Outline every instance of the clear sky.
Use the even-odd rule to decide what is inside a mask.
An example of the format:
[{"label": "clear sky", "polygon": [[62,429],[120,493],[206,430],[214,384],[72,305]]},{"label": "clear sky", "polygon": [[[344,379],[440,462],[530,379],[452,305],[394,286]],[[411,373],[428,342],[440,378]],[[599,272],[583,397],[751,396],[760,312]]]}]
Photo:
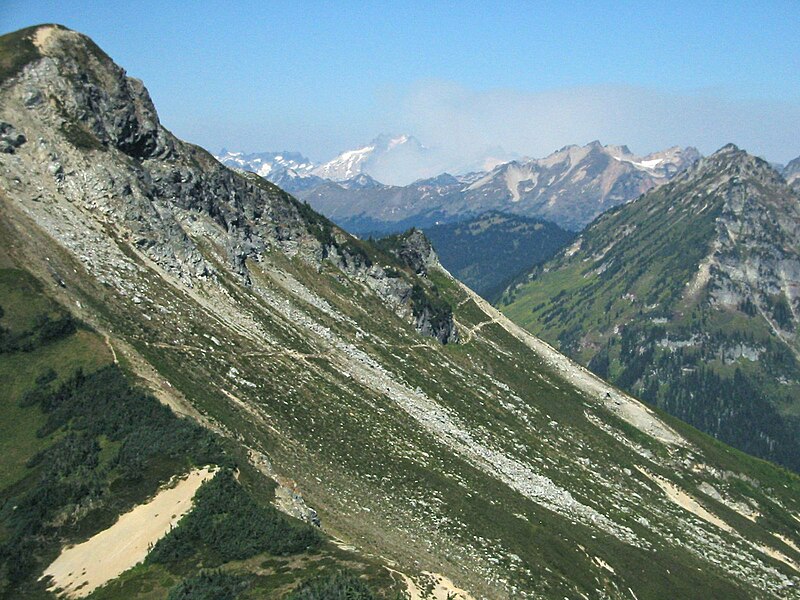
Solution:
[{"label": "clear sky", "polygon": [[561,146],[599,139],[604,143],[625,144],[641,154],[674,144],[694,145],[707,153],[730,141],[777,162],[800,156],[800,1],[542,2],[267,2],[73,1],[1,0],[0,29],[10,31],[36,23],[57,22],[89,35],[132,75],[145,80],[165,125],[179,135],[215,151],[222,147],[246,150],[299,150],[317,161],[363,143],[380,133],[411,133],[427,144],[457,154],[495,146],[524,155],[541,156]]}]

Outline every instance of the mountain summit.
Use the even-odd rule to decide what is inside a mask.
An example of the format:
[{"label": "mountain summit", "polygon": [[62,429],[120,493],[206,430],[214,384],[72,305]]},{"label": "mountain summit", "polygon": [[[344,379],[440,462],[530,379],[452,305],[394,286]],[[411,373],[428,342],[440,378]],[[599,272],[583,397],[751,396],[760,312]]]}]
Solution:
[{"label": "mountain summit", "polygon": [[333,159],[315,168],[313,172],[316,176],[333,181],[345,181],[362,174],[368,174],[382,182],[394,184],[416,178],[408,173],[426,168],[425,157],[427,150],[416,138],[406,134],[397,136],[380,135],[365,146],[357,149],[343,152]]},{"label": "mountain summit", "polygon": [[546,219],[568,229],[579,230],[605,210],[630,201],[647,191],[664,183],[699,158],[699,153],[693,148],[673,148],[641,157],[633,155],[625,146],[605,146],[596,141],[584,146],[567,146],[542,159],[522,159],[500,164],[488,172],[461,176],[445,185],[436,179],[425,179],[388,191],[349,193],[327,183],[298,190],[298,195],[324,214],[356,232],[390,229],[406,223],[427,226],[437,221],[458,221],[492,210],[523,216]]},{"label": "mountain summit", "polygon": [[745,450],[800,471],[798,404],[800,389],[800,201],[781,176],[765,162],[729,144],[678,176],[669,184],[598,218],[569,249],[506,292],[504,312],[521,324],[552,342],[600,374],[713,435]]},{"label": "mountain summit", "polygon": [[261,177],[230,170],[200,148],[176,139],[162,126],[146,91],[82,34],[45,25],[2,37],[0,200],[0,371],[5,385],[1,394],[0,592],[8,598],[53,596],[59,588],[75,596],[186,597],[195,590],[244,599],[330,597],[344,589],[365,599],[435,592],[439,597],[476,598],[605,597],[669,598],[699,596],[739,599],[795,596],[800,582],[800,480],[790,473],[732,450],[608,385],[505,318],[441,268],[425,237],[415,230],[375,243],[357,240]]}]

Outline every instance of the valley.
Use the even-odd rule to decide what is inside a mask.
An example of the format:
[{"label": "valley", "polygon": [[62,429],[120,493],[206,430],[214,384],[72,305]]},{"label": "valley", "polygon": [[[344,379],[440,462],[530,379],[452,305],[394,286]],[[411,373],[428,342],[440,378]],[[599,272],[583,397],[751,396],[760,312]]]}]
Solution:
[{"label": "valley", "polygon": [[[380,241],[358,239],[260,175],[230,170],[200,147],[180,140],[163,127],[144,83],[129,76],[88,37],[61,26],[44,25],[1,37],[0,120],[10,149],[0,157],[0,324],[4,342],[0,366],[11,391],[2,396],[3,423],[15,422],[13,452],[4,454],[0,512],[0,594],[6,598],[54,598],[53,583],[90,598],[189,598],[198,587],[224,598],[325,598],[345,590],[355,598],[558,598],[796,597],[800,579],[800,479],[796,474],[740,452],[600,379],[509,319],[449,273],[425,237],[415,230]],[[198,470],[220,470],[193,493],[192,507],[137,565],[95,589],[78,578],[41,579],[50,564],[124,522],[125,515],[159,498],[165,483]],[[650,186],[637,166],[614,166],[636,175],[625,191]],[[615,161],[599,145],[564,150]],[[667,195],[670,183],[652,193]]]}]

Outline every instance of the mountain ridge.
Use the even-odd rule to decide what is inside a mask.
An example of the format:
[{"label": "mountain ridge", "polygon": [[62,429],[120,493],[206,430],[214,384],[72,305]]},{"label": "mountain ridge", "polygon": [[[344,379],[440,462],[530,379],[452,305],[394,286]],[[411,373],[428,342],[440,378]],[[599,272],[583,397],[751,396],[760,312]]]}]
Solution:
[{"label": "mountain ridge", "polygon": [[[792,398],[797,385],[797,291],[800,262],[798,198],[767,163],[729,144],[673,179],[668,185],[599,217],[568,250],[510,289],[502,301],[508,314],[624,388],[635,390],[648,400],[733,444],[797,469]],[[736,377],[739,390],[749,389],[752,400],[722,398],[724,383]],[[772,398],[759,409],[761,417],[748,416],[749,405]],[[722,376],[716,387],[708,382]]]},{"label": "mountain ridge", "polygon": [[[13,142],[13,152],[3,154],[0,175],[0,254],[37,278],[48,292],[107,337],[121,366],[139,374],[155,392],[238,448],[249,466],[277,480],[277,489],[258,488],[264,502],[299,496],[320,517],[323,535],[334,536],[394,570],[424,589],[444,580],[424,572],[441,573],[473,597],[516,598],[587,596],[666,598],[703,592],[725,598],[792,597],[800,582],[797,528],[800,483],[796,476],[730,449],[604,383],[511,322],[438,266],[422,236],[398,237],[385,247],[352,238],[309,208],[261,178],[228,170],[202,150],[172,137],[159,123],[142,85],[92,51],[87,37],[63,30],[36,27],[30,34],[45,50],[0,83],[0,116]],[[96,593],[111,594],[119,584],[163,591],[164,568],[146,561]],[[262,553],[247,561],[224,561],[222,570],[249,577],[288,568]],[[200,514],[177,526],[191,537]],[[429,334],[457,330],[459,343]],[[741,505],[759,513],[751,522]],[[197,574],[196,563],[182,573]]]},{"label": "mountain ridge", "polygon": [[341,189],[335,184],[326,183],[297,190],[298,197],[307,201],[319,211],[357,233],[379,229],[382,221],[384,229],[397,228],[399,223],[424,227],[437,221],[450,222],[461,220],[492,210],[549,220],[569,230],[578,230],[608,208],[630,201],[645,191],[662,184],[700,156],[694,148],[681,149],[676,147],[642,157],[633,156],[625,147],[605,146],[596,141],[584,146],[567,146],[542,159],[521,159],[498,165],[488,173],[457,176],[455,180],[444,182],[437,178],[420,180],[406,186],[396,186],[373,193],[356,193]]}]

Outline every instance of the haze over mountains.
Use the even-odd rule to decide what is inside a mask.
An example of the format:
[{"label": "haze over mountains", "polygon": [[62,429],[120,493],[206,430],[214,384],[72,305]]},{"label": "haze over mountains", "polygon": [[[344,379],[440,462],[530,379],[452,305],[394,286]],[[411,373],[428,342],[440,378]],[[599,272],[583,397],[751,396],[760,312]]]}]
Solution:
[{"label": "haze over mountains", "polygon": [[[357,174],[366,174],[381,182],[380,160],[391,165],[395,149],[413,143],[405,136],[380,144],[375,143],[361,150],[344,153],[329,163],[305,172],[285,170],[277,174],[274,180],[347,229],[356,233],[399,230],[410,225],[427,226],[436,222],[453,222],[491,210],[550,220],[567,229],[579,230],[600,213],[616,205],[630,201],[642,193],[665,182],[700,157],[694,148],[672,148],[642,157],[635,156],[624,146],[604,146],[597,141],[584,146],[567,146],[543,159],[523,159],[501,163],[490,170],[452,175],[444,174],[403,186],[383,185],[348,185],[347,181]],[[240,166],[234,158],[223,156],[221,160],[230,166]],[[308,179],[308,173],[328,180]]]},{"label": "haze over mountains", "polygon": [[343,182],[364,174],[368,175],[385,184],[396,185],[405,185],[416,180],[436,175],[449,167],[458,173],[490,169],[514,157],[499,149],[489,154],[476,153],[477,157],[474,161],[457,165],[443,163],[436,151],[425,147],[414,137],[406,134],[395,136],[382,134],[365,146],[343,152],[327,162],[316,164],[297,153],[289,152],[274,152],[252,153],[230,152],[224,149],[216,156],[224,165],[256,172],[291,191],[298,191],[328,181]]},{"label": "haze over mountains", "polygon": [[[796,597],[800,584],[800,481],[795,475],[730,448],[605,383],[510,321],[442,269],[427,240],[418,231],[377,242],[358,240],[262,177],[227,169],[203,149],[175,138],[161,123],[147,91],[83,34],[45,25],[0,37],[0,117],[3,139],[0,185],[0,312],[3,342],[0,365],[12,391],[2,394],[0,425],[14,424],[12,450],[1,454],[0,592],[6,597],[53,597],[58,586],[75,598],[179,597],[212,585],[234,598],[330,598],[333,591],[368,598],[423,597],[421,590],[435,589],[442,598],[555,598]],[[57,567],[103,533],[113,536],[124,512],[138,510],[175,475],[197,483],[198,491],[183,498],[187,516],[157,533],[120,571],[98,569],[112,552],[87,554],[75,569]],[[593,146],[585,150],[614,171],[646,172]],[[152,518],[136,529],[152,533]],[[367,190],[375,183],[362,177],[357,184]]]}]

